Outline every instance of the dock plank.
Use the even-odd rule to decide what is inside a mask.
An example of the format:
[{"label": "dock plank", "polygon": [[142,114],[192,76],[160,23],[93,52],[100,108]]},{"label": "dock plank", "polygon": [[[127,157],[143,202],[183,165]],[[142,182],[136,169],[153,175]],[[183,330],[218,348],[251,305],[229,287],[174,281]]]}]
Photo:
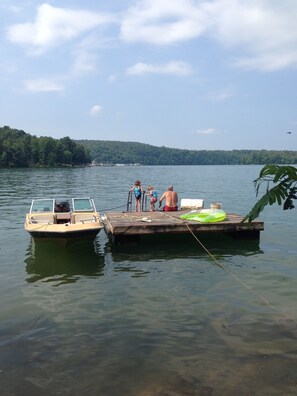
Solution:
[{"label": "dock plank", "polygon": [[179,216],[189,211],[186,210],[180,210],[176,212],[165,212],[161,211],[149,212],[105,212],[104,228],[107,234],[117,237],[121,236],[125,236],[157,234],[184,234],[189,232],[189,228],[194,233],[218,232],[229,233],[236,233],[238,237],[243,236],[259,237],[259,232],[265,229],[262,221],[256,220],[251,223],[242,223],[243,216],[236,214],[229,213],[224,221],[213,223],[202,223],[195,221],[181,220]]}]

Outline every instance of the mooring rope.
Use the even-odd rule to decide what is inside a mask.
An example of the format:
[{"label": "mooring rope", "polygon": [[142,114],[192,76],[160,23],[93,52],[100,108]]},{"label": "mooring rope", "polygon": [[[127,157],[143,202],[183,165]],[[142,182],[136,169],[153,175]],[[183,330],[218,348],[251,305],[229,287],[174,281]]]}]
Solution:
[{"label": "mooring rope", "polygon": [[127,204],[123,204],[125,205],[121,205],[116,207],[109,208],[96,210],[99,212],[103,212],[119,209],[127,206]]},{"label": "mooring rope", "polygon": [[192,235],[209,255],[214,261],[217,266],[218,266],[226,272],[236,280],[250,291],[251,291],[266,304],[272,309],[273,309],[278,312],[278,309],[273,305],[264,297],[243,281],[236,275],[231,271],[228,269],[214,257],[193,232],[187,223],[184,223],[187,228]]},{"label": "mooring rope", "polygon": [[[34,230],[32,231],[38,230],[45,227],[46,230],[48,226],[48,225],[52,225],[54,223],[49,222],[44,224],[43,224],[38,227],[34,228]],[[37,223],[30,223],[33,224],[39,224]]]},{"label": "mooring rope", "polygon": [[194,238],[206,252],[213,260],[217,266],[223,270],[236,280],[238,282],[250,291],[252,292],[268,306],[279,313],[281,312],[262,295],[256,291],[231,271],[228,269],[214,257],[211,253],[194,233],[190,227],[189,224],[182,220],[177,217],[169,215],[168,211],[163,213],[176,221],[177,220],[181,223],[185,225],[188,230]]}]

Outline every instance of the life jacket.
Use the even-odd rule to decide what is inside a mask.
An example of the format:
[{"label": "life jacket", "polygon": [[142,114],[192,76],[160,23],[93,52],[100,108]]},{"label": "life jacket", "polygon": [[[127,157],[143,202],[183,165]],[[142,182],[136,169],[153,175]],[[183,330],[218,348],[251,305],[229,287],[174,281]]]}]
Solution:
[{"label": "life jacket", "polygon": [[153,190],[153,194],[151,195],[155,198],[158,198],[158,194],[157,191]]},{"label": "life jacket", "polygon": [[135,186],[134,191],[135,198],[140,198],[141,196],[141,188],[140,187],[136,187]]}]

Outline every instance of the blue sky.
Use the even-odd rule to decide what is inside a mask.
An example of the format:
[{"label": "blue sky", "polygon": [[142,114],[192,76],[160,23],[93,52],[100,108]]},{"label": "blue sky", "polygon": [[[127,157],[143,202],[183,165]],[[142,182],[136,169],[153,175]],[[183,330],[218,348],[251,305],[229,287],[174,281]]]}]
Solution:
[{"label": "blue sky", "polygon": [[109,0],[54,0],[46,2],[31,0],[0,0],[1,35],[0,40],[1,57],[0,62],[0,124],[23,130],[33,135],[60,138],[66,136],[76,139],[134,141],[160,146],[201,150],[263,149],[272,150],[297,150],[297,1],[291,0]]}]

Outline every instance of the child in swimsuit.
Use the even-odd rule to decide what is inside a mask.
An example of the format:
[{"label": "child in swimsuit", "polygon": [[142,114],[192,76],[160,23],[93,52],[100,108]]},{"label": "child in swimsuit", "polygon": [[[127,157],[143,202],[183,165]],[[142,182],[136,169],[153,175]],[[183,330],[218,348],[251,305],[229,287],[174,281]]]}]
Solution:
[{"label": "child in swimsuit", "polygon": [[158,195],[156,190],[154,190],[153,186],[149,185],[148,188],[149,193],[147,194],[150,198],[150,211],[155,211],[155,203],[156,203],[158,199]]},{"label": "child in swimsuit", "polygon": [[136,180],[134,186],[128,191],[134,191],[135,201],[135,211],[141,211],[141,197],[144,192],[145,194],[145,192],[141,186],[141,182],[140,180]]}]

